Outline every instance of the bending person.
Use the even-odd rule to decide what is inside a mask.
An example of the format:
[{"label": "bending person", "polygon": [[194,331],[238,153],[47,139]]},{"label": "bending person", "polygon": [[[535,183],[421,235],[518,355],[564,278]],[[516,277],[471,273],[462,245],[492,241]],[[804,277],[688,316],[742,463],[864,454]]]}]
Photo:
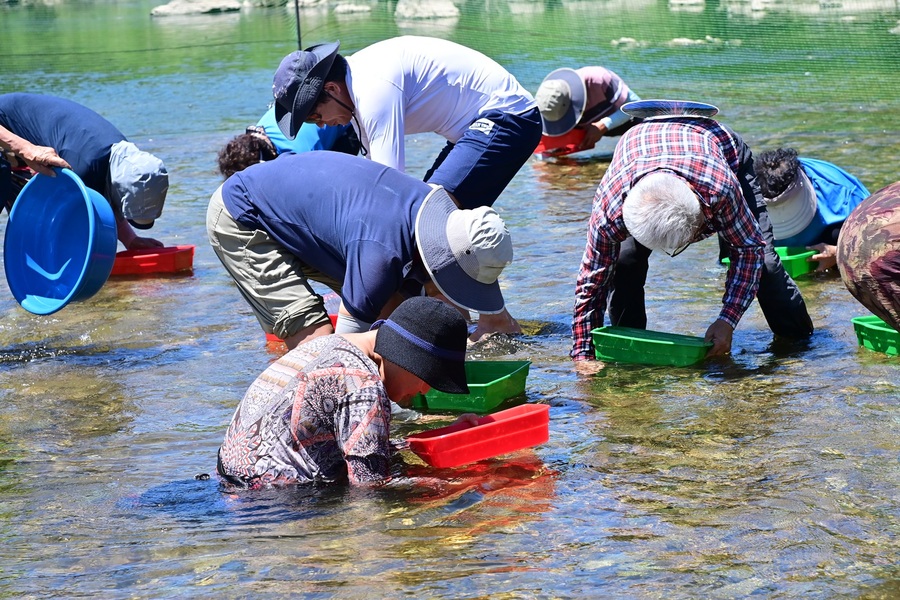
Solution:
[{"label": "bending person", "polygon": [[[133,228],[144,230],[151,228],[162,212],[169,184],[167,170],[163,162],[152,154],[140,150],[123,135],[114,125],[92,110],[72,101],[54,96],[22,93],[0,94],[0,125],[34,146],[43,146],[54,149],[86,186],[103,195],[110,204],[116,217],[118,238],[127,249],[162,247],[163,243],[152,238],[138,236]],[[25,155],[20,155],[26,164],[33,159]]]},{"label": "bending person", "polygon": [[246,132],[231,139],[218,153],[218,170],[226,178],[254,164],[264,161],[272,160],[278,156],[287,152],[299,153],[318,150],[331,150],[356,155],[359,151],[359,142],[352,127],[344,125],[318,127],[311,123],[304,123],[294,139],[289,139],[282,133],[275,119],[275,110],[272,106],[255,125],[247,127]]},{"label": "bending person", "polygon": [[621,110],[623,104],[641,99],[616,73],[599,66],[589,66],[578,69],[560,68],[547,75],[541,84],[535,96],[542,118],[544,136],[562,136],[575,129],[583,130],[586,134],[578,146],[578,151],[592,149],[604,137],[618,137],[642,120],[628,115]]},{"label": "bending person", "polygon": [[321,296],[310,287],[309,279],[326,285],[341,297],[337,333],[366,331],[376,319],[386,317],[403,298],[424,293],[445,298],[461,309],[482,313],[498,313],[504,305],[497,278],[513,256],[512,243],[505,225],[496,212],[488,207],[459,210],[445,191],[380,164],[342,153],[322,151],[285,155],[274,161],[257,164],[230,177],[211,197],[207,218],[207,228],[211,245],[266,332],[284,339],[289,349],[306,340],[334,332]]},{"label": "bending person", "polygon": [[737,134],[710,118],[670,117],[644,121],[626,132],[618,144],[611,163],[596,190],[586,246],[577,282],[573,324],[574,341],[572,355],[578,370],[588,372],[596,370],[590,330],[603,325],[608,295],[611,324],[647,328],[644,296],[649,256],[654,249],[676,256],[690,244],[719,232],[728,244],[731,258],[720,315],[707,329],[705,339],[714,343],[709,355],[729,354],[733,331],[755,296],[773,333],[798,340],[812,335],[813,326],[800,292],[775,253],[771,225],[754,175],[752,153]]},{"label": "bending person", "polygon": [[327,483],[348,481],[352,484],[379,483],[389,478],[392,449],[390,439],[391,401],[408,408],[414,396],[433,388],[450,393],[468,393],[465,370],[467,326],[459,312],[433,298],[417,297],[404,301],[386,320],[376,323],[371,331],[316,338],[288,352],[267,368],[250,387],[235,412],[218,455],[217,472],[226,483],[237,488],[258,488],[308,482]]},{"label": "bending person", "polygon": [[842,280],[851,294],[864,306],[894,329],[900,331],[900,182],[896,182],[877,191],[855,208],[846,220],[837,244],[837,261]]},{"label": "bending person", "polygon": [[869,191],[857,178],[835,165],[825,161],[800,157],[793,148],[780,148],[760,154],[755,160],[756,173],[772,224],[776,246],[809,247],[819,252],[808,260],[818,261],[818,272],[836,266],[836,245],[843,223],[854,209],[869,196]]},{"label": "bending person", "polygon": [[[444,188],[461,208],[491,207],[533,152],[541,137],[541,119],[533,97],[505,68],[481,53],[453,42],[429,37],[404,36],[377,42],[345,58],[338,53],[339,43],[322,44],[286,55],[275,74],[273,86],[277,122],[287,137],[294,137],[304,121],[327,125],[353,124],[360,138],[363,156],[404,172],[406,167],[405,135],[434,132],[448,140],[423,179]],[[495,315],[481,315],[475,335],[492,332],[521,333],[518,323],[505,310]]]}]

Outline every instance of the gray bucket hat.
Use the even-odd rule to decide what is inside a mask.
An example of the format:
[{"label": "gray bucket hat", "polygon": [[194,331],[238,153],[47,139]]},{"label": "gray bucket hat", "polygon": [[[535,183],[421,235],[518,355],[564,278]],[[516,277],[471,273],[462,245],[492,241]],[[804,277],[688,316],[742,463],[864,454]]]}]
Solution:
[{"label": "gray bucket hat", "polygon": [[488,314],[501,312],[505,304],[497,280],[502,270],[513,260],[513,247],[508,229],[496,211],[489,207],[480,207],[471,210],[459,209],[443,188],[437,186],[424,200],[417,214],[415,232],[418,248],[428,273],[442,294],[455,304],[467,310]]},{"label": "gray bucket hat", "polygon": [[168,173],[164,163],[154,155],[139,149],[131,142],[121,141],[111,147],[109,171],[112,191],[120,204],[123,215],[131,225],[139,229],[148,229],[153,226],[155,219],[161,215],[169,186]]},{"label": "gray bucket hat", "polygon": [[273,93],[275,101],[275,117],[279,127],[287,138],[293,139],[308,116],[320,94],[340,46],[340,41],[315,45],[303,51],[292,52],[281,61],[273,80]]},{"label": "gray bucket hat", "polygon": [[535,99],[542,117],[544,135],[551,136],[560,136],[570,132],[578,123],[585,112],[587,92],[584,81],[576,71],[570,68],[559,68],[546,76],[535,95]]}]

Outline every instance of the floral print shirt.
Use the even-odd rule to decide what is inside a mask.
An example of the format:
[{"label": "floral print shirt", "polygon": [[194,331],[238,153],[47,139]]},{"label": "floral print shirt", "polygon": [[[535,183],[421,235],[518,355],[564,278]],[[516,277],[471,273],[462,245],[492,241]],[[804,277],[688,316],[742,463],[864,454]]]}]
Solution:
[{"label": "floral print shirt", "polygon": [[217,471],[224,480],[235,486],[254,488],[302,482],[330,482],[349,479],[352,484],[377,481],[388,478],[391,449],[389,438],[391,405],[376,365],[355,346],[337,334],[313,339],[288,352],[267,368],[250,387],[237,408],[219,451]]}]

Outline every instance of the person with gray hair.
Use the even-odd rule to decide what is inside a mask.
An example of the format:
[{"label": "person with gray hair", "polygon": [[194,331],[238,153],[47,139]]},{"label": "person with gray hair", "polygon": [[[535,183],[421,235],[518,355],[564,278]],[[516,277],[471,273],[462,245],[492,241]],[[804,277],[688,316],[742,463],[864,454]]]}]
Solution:
[{"label": "person with gray hair", "polygon": [[646,329],[647,319],[644,303],[644,287],[648,271],[648,258],[653,250],[660,250],[674,257],[692,243],[718,233],[728,245],[731,260],[720,314],[706,330],[705,339],[714,343],[708,355],[730,354],[733,331],[755,296],[770,327],[777,336],[794,339],[808,338],[814,329],[801,294],[775,253],[772,229],[756,177],[751,150],[736,133],[711,118],[675,114],[646,120],[625,133],[617,146],[613,159],[595,194],[586,247],[576,285],[576,300],[574,309],[572,358],[580,372],[590,372],[603,365],[595,361],[590,330],[602,326],[608,302],[611,324]]},{"label": "person with gray hair", "polygon": [[623,203],[622,214],[626,228],[636,240],[642,240],[642,244],[649,248],[661,248],[673,255],[690,243],[705,222],[698,198],[686,181],[676,176],[663,172],[654,172],[637,181]]}]

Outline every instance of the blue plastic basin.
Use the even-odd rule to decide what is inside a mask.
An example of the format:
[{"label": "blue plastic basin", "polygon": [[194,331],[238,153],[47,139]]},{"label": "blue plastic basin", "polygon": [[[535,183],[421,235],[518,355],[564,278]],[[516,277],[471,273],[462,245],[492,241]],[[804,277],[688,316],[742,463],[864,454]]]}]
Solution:
[{"label": "blue plastic basin", "polygon": [[117,235],[115,217],[109,204],[101,194],[85,186],[78,176],[69,169],[58,169],[56,178],[37,174],[22,189],[9,216],[4,243],[4,264],[8,285],[18,303],[25,309],[35,314],[47,315],[62,309],[70,302],[86,300],[99,291],[109,277],[115,258]]}]

